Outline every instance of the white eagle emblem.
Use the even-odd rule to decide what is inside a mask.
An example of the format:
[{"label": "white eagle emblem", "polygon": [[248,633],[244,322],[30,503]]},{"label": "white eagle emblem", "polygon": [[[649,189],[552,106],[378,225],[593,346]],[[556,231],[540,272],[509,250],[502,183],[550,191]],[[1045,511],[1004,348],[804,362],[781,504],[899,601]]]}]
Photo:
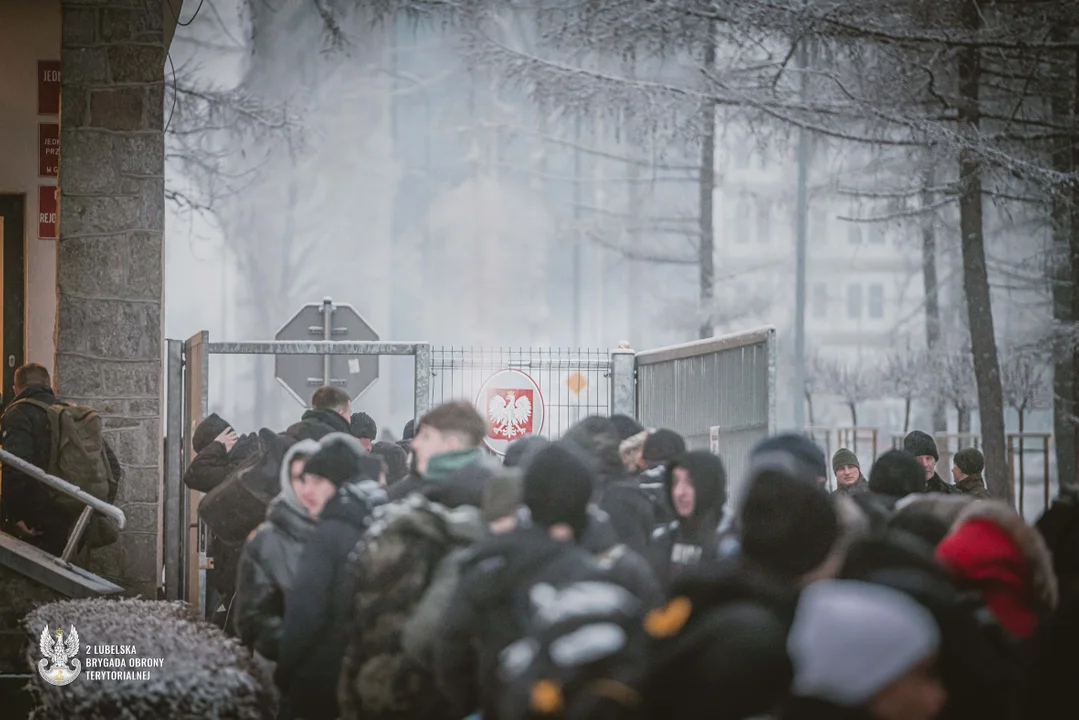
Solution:
[{"label": "white eagle emblem", "polygon": [[57,628],[54,634],[50,634],[47,624],[40,637],[40,652],[44,657],[38,661],[38,670],[41,677],[52,685],[61,686],[67,685],[76,679],[81,671],[81,663],[76,657],[79,651],[80,643],[77,632],[72,625],[66,638],[61,628]]},{"label": "white eagle emblem", "polygon": [[532,405],[527,395],[523,394],[518,397],[513,389],[505,392],[505,397],[498,394],[493,395],[490,399],[488,407],[488,415],[491,422],[491,435],[510,440],[530,432],[530,419],[532,415]]}]

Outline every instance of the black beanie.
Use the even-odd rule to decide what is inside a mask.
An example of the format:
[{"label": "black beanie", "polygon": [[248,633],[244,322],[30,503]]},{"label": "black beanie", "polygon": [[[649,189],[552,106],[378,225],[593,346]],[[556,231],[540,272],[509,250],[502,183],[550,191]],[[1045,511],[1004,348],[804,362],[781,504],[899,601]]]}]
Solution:
[{"label": "black beanie", "polygon": [[750,455],[750,464],[763,455],[780,452],[787,455],[798,464],[804,467],[805,472],[812,474],[814,478],[828,478],[827,462],[823,451],[809,438],[803,435],[791,433],[786,433],[767,438],[757,443]]},{"label": "black beanie", "polygon": [[687,451],[683,436],[670,429],[659,429],[647,436],[642,449],[642,459],[651,464],[668,463]]},{"label": "black beanie", "polygon": [[387,475],[387,483],[391,484],[405,477],[409,473],[407,453],[401,446],[394,442],[381,441],[372,444],[370,454],[382,459],[386,465]]},{"label": "black beanie", "polygon": [[304,472],[322,477],[339,486],[350,480],[355,479],[361,474],[361,467],[360,460],[364,455],[361,448],[359,452],[348,443],[338,438],[331,438],[327,436],[321,443],[321,448],[308,458],[304,466]]},{"label": "black beanie", "polygon": [[907,452],[916,457],[923,456],[930,456],[939,461],[939,456],[935,440],[931,436],[924,432],[916,430],[909,433],[905,438],[903,444],[903,449]]},{"label": "black beanie", "polygon": [[549,442],[545,437],[533,435],[517,439],[507,446],[503,464],[507,467],[524,470],[537,452],[547,446]]},{"label": "black beanie", "polygon": [[881,455],[873,465],[870,471],[869,484],[870,490],[876,494],[899,498],[912,494],[925,492],[927,480],[924,468],[911,453],[903,450],[892,450]]},{"label": "black beanie", "polygon": [[192,436],[192,447],[195,453],[198,454],[213,442],[223,432],[231,426],[216,413],[213,413],[198,424]]},{"label": "black beanie", "polygon": [[409,421],[404,425],[402,436],[402,440],[410,440],[414,437],[415,419]]},{"label": "black beanie", "polygon": [[764,469],[751,476],[741,510],[742,550],[745,557],[765,569],[785,578],[794,579],[820,566],[828,556],[839,535],[839,521],[832,499],[814,481],[777,469]]},{"label": "black beanie", "polygon": [[357,438],[364,439],[375,440],[377,436],[377,426],[373,418],[366,413],[362,412],[352,413],[350,424],[352,435]]},{"label": "black beanie", "polygon": [[981,473],[984,469],[984,456],[980,451],[973,447],[969,447],[959,450],[953,457],[953,461],[960,471],[968,475],[976,475]]},{"label": "black beanie", "polygon": [[538,451],[529,463],[524,475],[522,503],[529,508],[533,522],[545,528],[564,523],[572,527],[576,539],[582,539],[588,523],[588,505],[592,495],[594,479],[587,462],[579,453],[561,443],[553,443]]},{"label": "black beanie", "polygon": [[642,432],[645,429],[633,418],[623,414],[615,414],[610,417],[610,420],[614,425],[622,441],[626,440]]}]

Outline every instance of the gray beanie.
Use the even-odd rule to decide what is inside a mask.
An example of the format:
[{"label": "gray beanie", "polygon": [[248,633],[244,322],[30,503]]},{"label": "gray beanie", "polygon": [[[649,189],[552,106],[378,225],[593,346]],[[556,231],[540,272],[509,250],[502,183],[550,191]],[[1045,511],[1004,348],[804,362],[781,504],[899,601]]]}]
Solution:
[{"label": "gray beanie", "polygon": [[885,586],[850,580],[831,580],[811,584],[801,595],[788,639],[788,651],[796,672],[791,692],[797,697],[814,698],[847,708],[861,706],[898,679],[913,667],[937,653],[940,643],[940,631],[931,613],[906,593]]}]

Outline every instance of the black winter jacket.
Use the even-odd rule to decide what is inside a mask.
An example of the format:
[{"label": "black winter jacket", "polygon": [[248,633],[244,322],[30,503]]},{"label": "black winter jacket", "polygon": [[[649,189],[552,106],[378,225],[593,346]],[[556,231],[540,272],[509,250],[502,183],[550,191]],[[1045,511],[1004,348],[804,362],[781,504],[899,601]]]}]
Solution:
[{"label": "black winter jacket", "polygon": [[284,620],[286,595],[291,588],[298,572],[304,547],[318,525],[303,509],[281,495],[271,503],[267,521],[257,528],[245,545],[240,562],[236,599],[236,622],[239,636],[243,644],[270,660],[277,661]]},{"label": "black winter jacket", "polygon": [[337,688],[347,635],[344,630],[352,615],[353,584],[347,565],[348,558],[366,530],[373,507],[385,501],[385,494],[369,487],[375,484],[368,481],[360,484],[352,483],[342,486],[324,507],[317,527],[309,538],[301,556],[299,571],[285,599],[284,629],[280,640],[275,681],[288,697],[288,705],[298,711],[305,720],[331,720],[338,715]]},{"label": "black winter jacket", "polygon": [[656,607],[664,600],[664,592],[651,566],[645,557],[636,552],[620,541],[609,517],[601,510],[595,506],[590,506],[588,527],[580,544],[595,556],[601,567],[605,568],[612,581],[624,587],[638,597],[646,608]]},{"label": "black winter jacket", "polygon": [[647,554],[649,548],[651,536],[656,524],[655,512],[651,498],[641,487],[638,478],[626,474],[605,480],[597,499],[598,506],[609,516],[619,539],[634,551],[643,555]]},{"label": "black winter jacket", "polygon": [[473,548],[462,569],[462,578],[447,612],[442,634],[436,647],[435,672],[439,687],[450,701],[457,716],[466,717],[479,707],[485,720],[500,720],[496,704],[498,655],[507,645],[521,638],[520,609],[532,585],[545,580],[562,584],[602,576],[603,572],[591,554],[579,546],[555,541],[543,530],[534,526],[527,526],[507,534],[489,538]]},{"label": "black winter jacket", "polygon": [[302,416],[300,422],[293,424],[284,432],[298,440],[312,439],[317,441],[331,432],[341,432],[351,435],[351,428],[350,421],[337,413],[330,410],[307,410]]},{"label": "black winter jacket", "polygon": [[215,441],[206,446],[191,462],[184,474],[183,481],[186,486],[199,492],[208,493],[219,485],[250,456],[259,451],[259,439],[257,433],[249,433],[239,437],[231,450],[226,450],[224,443]]},{"label": "black winter jacket", "polygon": [[[3,487],[2,494],[4,529],[16,535],[15,526],[21,519],[29,528],[45,533],[40,536],[23,539],[57,556],[63,551],[69,533],[76,519],[56,512],[51,492],[45,485],[8,466],[2,468]],[[18,400],[29,399],[51,405],[61,402],[49,386],[32,385],[16,396],[0,420],[0,442],[5,450],[41,469],[48,469],[52,440],[47,414],[42,408],[26,403],[13,406]],[[119,485],[123,476],[122,468],[107,442],[105,448],[114,479]],[[116,498],[107,498],[110,503]]]},{"label": "black winter jacket", "polygon": [[955,487],[945,482],[937,472],[927,480],[926,492],[931,493],[951,494],[957,492]]}]

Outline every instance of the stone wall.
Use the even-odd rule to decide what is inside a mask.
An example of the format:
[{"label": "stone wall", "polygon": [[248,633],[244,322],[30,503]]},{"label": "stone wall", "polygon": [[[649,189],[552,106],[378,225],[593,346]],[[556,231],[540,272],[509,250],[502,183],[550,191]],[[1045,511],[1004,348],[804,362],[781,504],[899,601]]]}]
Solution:
[{"label": "stone wall", "polygon": [[62,396],[96,407],[106,421],[107,437],[125,470],[117,502],[127,515],[127,527],[116,545],[94,552],[90,568],[135,592],[152,597],[159,580],[157,566],[158,509],[161,455],[163,244],[164,202],[164,81],[163,0],[63,0],[62,5],[62,88],[60,193],[60,237],[58,247],[58,308],[56,350],[56,383]]}]

